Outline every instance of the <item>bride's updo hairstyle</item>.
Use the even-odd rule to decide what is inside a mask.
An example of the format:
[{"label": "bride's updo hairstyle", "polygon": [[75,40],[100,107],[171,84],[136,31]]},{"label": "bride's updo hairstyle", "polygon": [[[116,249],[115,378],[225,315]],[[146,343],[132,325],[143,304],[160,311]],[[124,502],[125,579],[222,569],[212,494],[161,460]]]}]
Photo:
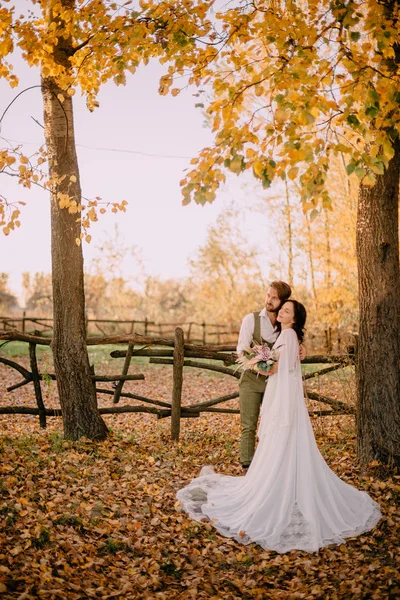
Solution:
[{"label": "bride's updo hairstyle", "polygon": [[[307,314],[304,305],[294,299],[291,298],[282,303],[285,304],[289,302],[293,304],[294,312],[294,323],[292,327],[296,333],[300,343],[302,343],[304,338],[304,328]],[[276,328],[280,333],[281,329],[281,323],[277,321]]]}]

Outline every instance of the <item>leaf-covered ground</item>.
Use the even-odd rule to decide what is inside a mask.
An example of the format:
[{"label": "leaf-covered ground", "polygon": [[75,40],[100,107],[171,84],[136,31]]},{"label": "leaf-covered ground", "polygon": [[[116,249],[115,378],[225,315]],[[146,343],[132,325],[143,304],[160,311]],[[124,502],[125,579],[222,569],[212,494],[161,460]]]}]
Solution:
[{"label": "leaf-covered ground", "polygon": [[[400,518],[398,508],[400,479],[374,463],[364,474],[356,467],[353,417],[315,417],[313,424],[320,449],[330,466],[345,480],[366,491],[382,505],[383,519],[373,532],[312,554],[296,551],[281,555],[220,537],[209,524],[198,524],[188,519],[177,504],[175,493],[207,463],[219,471],[236,475],[240,473],[237,457],[239,432],[239,416],[207,414],[182,421],[180,443],[170,442],[170,419],[157,420],[153,415],[128,414],[104,417],[111,430],[110,439],[100,444],[84,440],[73,444],[62,440],[61,419],[49,417],[47,431],[39,431],[37,417],[17,416],[0,416],[1,477],[0,482],[0,592],[3,598],[80,600],[85,598],[170,599],[212,598],[243,599],[393,599],[400,598],[400,581],[396,565],[399,553]],[[236,390],[235,379],[187,368],[185,372],[184,402],[203,400]],[[134,371],[146,373],[146,381],[126,384],[126,388],[154,398],[169,400],[172,386],[171,368],[139,363]],[[0,404],[35,405],[31,384],[12,393],[4,392],[6,385],[18,381],[18,375],[0,364]],[[43,386],[46,406],[58,406],[55,385]],[[97,372],[120,372],[122,366],[105,362],[96,367]],[[337,377],[335,395],[340,398],[344,391]],[[99,404],[110,405],[112,399],[104,397]]]}]

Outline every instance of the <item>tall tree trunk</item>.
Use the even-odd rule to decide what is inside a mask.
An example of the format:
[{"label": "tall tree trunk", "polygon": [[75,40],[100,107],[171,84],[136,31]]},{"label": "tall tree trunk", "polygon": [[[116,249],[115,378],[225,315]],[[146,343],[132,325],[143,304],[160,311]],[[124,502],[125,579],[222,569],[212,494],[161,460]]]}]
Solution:
[{"label": "tall tree trunk", "polygon": [[395,154],[384,174],[378,177],[376,185],[372,188],[360,186],[357,221],[357,249],[360,311],[358,377],[358,408],[357,412],[358,454],[361,463],[365,464],[375,457],[389,463],[393,459],[400,465],[400,284],[398,214],[400,166],[400,143],[398,139],[395,146]]},{"label": "tall tree trunk", "polygon": [[285,213],[287,230],[288,256],[288,281],[289,285],[293,286],[293,244],[292,221],[292,217],[291,210],[289,189],[287,179],[285,179],[286,201]]},{"label": "tall tree trunk", "polygon": [[326,261],[325,278],[325,282],[328,290],[331,288],[332,278],[332,262],[331,251],[330,228],[330,221],[329,216],[328,209],[325,209],[324,214],[325,243]]},{"label": "tall tree trunk", "polygon": [[[72,99],[60,89],[51,77],[42,76],[42,91],[44,107],[44,121],[51,185],[52,282],[53,286],[53,307],[54,329],[52,347],[58,391],[63,416],[64,434],[67,439],[77,440],[83,435],[93,439],[104,439],[107,435],[107,427],[98,412],[95,392],[92,383],[86,341],[85,307],[82,247],[80,243],[81,226],[78,212],[70,212],[68,208],[60,208],[60,202],[64,198],[73,198],[78,208],[81,203],[81,194],[78,165],[75,144]],[[60,37],[58,45],[54,47],[54,59],[68,68],[68,52],[71,48],[70,41]],[[74,2],[64,0],[63,5],[71,8]],[[52,15],[49,9],[48,20],[52,21]]]},{"label": "tall tree trunk", "polygon": [[310,267],[311,285],[316,308],[318,308],[318,298],[316,290],[315,279],[315,274],[313,254],[313,246],[312,242],[313,240],[310,221],[308,214],[306,214],[305,218],[307,229],[307,251],[309,262]]}]

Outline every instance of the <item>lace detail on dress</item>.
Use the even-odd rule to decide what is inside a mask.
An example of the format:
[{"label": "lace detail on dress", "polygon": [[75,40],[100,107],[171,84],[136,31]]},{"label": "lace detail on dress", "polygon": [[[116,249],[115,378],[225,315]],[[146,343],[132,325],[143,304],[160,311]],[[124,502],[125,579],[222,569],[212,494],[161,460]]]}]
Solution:
[{"label": "lace detail on dress", "polygon": [[292,512],[289,523],[275,540],[273,536],[256,538],[251,538],[245,530],[239,532],[239,534],[219,525],[218,522],[213,524],[220,533],[225,536],[232,537],[244,544],[248,545],[252,542],[255,542],[266,550],[272,550],[280,553],[284,553],[294,549],[310,551],[317,551],[320,547],[316,541],[315,536],[311,527],[300,511],[295,502]]},{"label": "lace detail on dress", "polygon": [[[178,500],[182,503],[184,509],[192,519],[199,521],[204,521],[209,519],[202,511],[202,507],[207,504],[208,494],[209,491],[214,488],[217,482],[217,476],[212,467],[204,466],[200,472],[200,476],[195,482],[191,482],[188,486],[178,491],[177,496]],[[202,480],[200,484],[199,480]]]},{"label": "lace detail on dress", "polygon": [[281,548],[280,552],[284,552],[288,549],[293,548],[302,548],[306,549],[314,546],[313,541],[315,537],[310,526],[299,509],[295,502],[289,524],[281,534]]}]

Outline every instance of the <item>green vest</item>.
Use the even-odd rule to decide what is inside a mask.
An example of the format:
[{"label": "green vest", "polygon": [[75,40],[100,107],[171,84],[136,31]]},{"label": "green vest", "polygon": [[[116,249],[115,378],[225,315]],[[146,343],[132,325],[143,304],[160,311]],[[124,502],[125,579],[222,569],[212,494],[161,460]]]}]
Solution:
[{"label": "green vest", "polygon": [[273,345],[274,344],[264,340],[261,335],[261,326],[259,310],[255,312],[253,312],[254,318],[253,343],[250,345],[253,346],[255,341],[256,344],[267,344],[271,349]]},{"label": "green vest", "polygon": [[[239,386],[248,387],[252,388],[255,392],[263,393],[267,382],[267,378],[252,372],[247,371],[242,373],[239,382]],[[255,311],[257,312],[253,312],[254,318],[254,322],[253,339],[250,345],[251,347],[255,344],[267,344],[271,349],[274,344],[264,340],[261,335],[260,311]]]}]

